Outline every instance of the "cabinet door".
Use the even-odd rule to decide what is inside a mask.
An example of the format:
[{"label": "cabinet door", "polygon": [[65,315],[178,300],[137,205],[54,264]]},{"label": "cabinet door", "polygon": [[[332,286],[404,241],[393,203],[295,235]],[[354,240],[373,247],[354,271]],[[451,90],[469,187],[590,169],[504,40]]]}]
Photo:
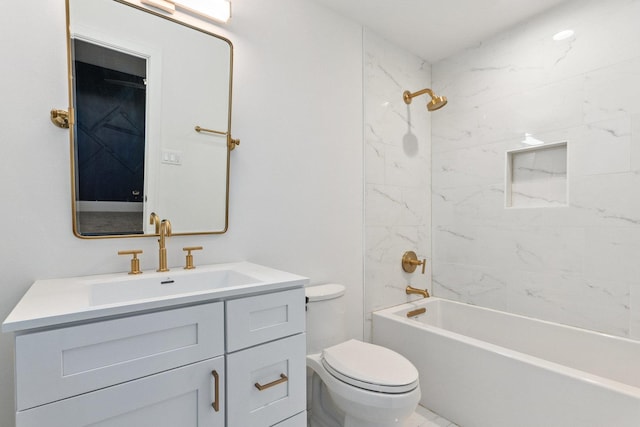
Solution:
[{"label": "cabinet door", "polygon": [[306,402],[306,362],[305,355],[306,343],[305,334],[300,334],[227,355],[227,413],[228,427],[261,427],[272,426],[305,410]]},{"label": "cabinet door", "polygon": [[[224,400],[225,378],[224,356],[208,360],[129,382],[16,413],[16,427],[82,427],[86,426],[101,427],[223,427],[225,423]],[[218,410],[212,406],[216,401]]]},{"label": "cabinet door", "polygon": [[178,367],[220,356],[224,353],[224,305],[218,302],[163,311],[21,335],[16,337],[16,384],[17,410],[24,410],[40,405],[89,392]]}]

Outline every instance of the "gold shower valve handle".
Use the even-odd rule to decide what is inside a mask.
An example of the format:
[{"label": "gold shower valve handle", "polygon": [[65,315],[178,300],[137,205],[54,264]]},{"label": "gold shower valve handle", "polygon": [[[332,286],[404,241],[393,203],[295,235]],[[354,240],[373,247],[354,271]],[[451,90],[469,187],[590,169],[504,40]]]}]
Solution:
[{"label": "gold shower valve handle", "polygon": [[141,250],[127,250],[123,251],[118,251],[118,255],[132,255],[130,271],[127,273],[131,275],[140,274],[143,272],[140,269],[140,261],[137,256],[144,252]]},{"label": "gold shower valve handle", "polygon": [[190,253],[193,251],[201,250],[204,248],[201,246],[193,246],[191,247],[184,247],[183,250],[187,252],[186,259],[186,264],[184,268],[185,269],[194,269],[196,268],[193,262],[193,255]]},{"label": "gold shower valve handle", "polygon": [[408,251],[403,254],[402,261],[402,267],[404,271],[409,273],[413,273],[418,265],[422,265],[422,274],[425,274],[426,259],[419,261],[415,252],[413,251]]}]

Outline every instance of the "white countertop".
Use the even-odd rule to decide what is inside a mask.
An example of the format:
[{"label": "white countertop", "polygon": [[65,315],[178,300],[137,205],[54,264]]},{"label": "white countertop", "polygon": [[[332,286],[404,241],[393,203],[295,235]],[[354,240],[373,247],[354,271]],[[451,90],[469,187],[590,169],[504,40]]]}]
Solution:
[{"label": "white countertop", "polygon": [[[32,329],[54,327],[65,324],[133,313],[226,298],[231,298],[304,286],[310,280],[301,276],[246,262],[199,266],[193,270],[185,270],[178,266],[166,273],[147,271],[139,275],[130,275],[123,273],[56,279],[36,280],[2,324],[2,332],[19,332]],[[218,280],[210,287],[206,284],[210,281]],[[229,285],[225,282],[229,275]]]}]

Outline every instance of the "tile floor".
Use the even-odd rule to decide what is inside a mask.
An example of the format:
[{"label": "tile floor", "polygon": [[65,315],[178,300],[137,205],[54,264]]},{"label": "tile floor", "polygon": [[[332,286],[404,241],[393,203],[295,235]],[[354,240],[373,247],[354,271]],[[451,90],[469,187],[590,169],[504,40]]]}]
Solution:
[{"label": "tile floor", "polygon": [[458,427],[457,425],[440,416],[421,406],[418,406],[416,410],[412,416],[406,421],[403,427]]}]

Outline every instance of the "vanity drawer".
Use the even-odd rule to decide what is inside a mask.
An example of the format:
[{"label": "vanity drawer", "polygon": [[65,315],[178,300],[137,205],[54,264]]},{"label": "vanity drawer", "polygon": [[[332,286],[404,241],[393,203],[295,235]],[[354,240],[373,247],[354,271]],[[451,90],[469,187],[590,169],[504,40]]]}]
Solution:
[{"label": "vanity drawer", "polygon": [[307,412],[305,411],[294,416],[275,425],[274,427],[307,427]]},{"label": "vanity drawer", "polygon": [[226,302],[226,334],[227,352],[231,352],[305,331],[305,319],[304,288],[232,300]]},{"label": "vanity drawer", "polygon": [[21,410],[127,381],[224,354],[223,328],[224,316],[223,303],[219,302],[75,326],[16,336],[16,397],[17,409]]},{"label": "vanity drawer", "polygon": [[[228,427],[261,427],[272,426],[305,410],[306,402],[306,370],[305,361],[306,339],[305,334],[300,334],[227,355],[227,415]],[[263,389],[259,390],[256,384],[260,385]]]}]

